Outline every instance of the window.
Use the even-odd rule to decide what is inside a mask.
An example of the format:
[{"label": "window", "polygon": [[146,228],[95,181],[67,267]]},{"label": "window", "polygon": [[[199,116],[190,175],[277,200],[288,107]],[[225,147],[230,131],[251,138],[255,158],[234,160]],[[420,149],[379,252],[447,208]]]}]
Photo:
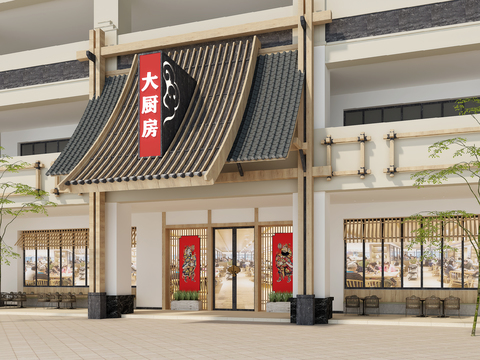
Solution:
[{"label": "window", "polygon": [[45,141],[41,142],[25,143],[21,144],[21,156],[33,155],[51,153],[62,152],[65,148],[68,143],[69,139],[58,139],[60,140]]},{"label": "window", "polygon": [[59,286],[65,287],[78,286],[88,286],[87,277],[89,264],[88,253],[88,245],[89,229],[71,229],[69,230],[53,230],[31,231],[24,231],[16,245],[23,247],[24,255],[24,286],[50,286],[54,287]]},{"label": "window", "polygon": [[[432,248],[427,245],[411,244],[415,235],[411,232],[421,226],[418,222],[397,218],[386,218],[382,219],[360,219],[344,220],[345,262],[345,288],[394,288],[417,289],[477,289],[479,262],[473,247],[466,237],[461,226],[439,223],[439,233],[435,235],[441,244],[448,244],[449,248],[442,252],[438,249]],[[474,235],[478,236],[478,218],[465,220],[464,226],[473,231]]]},{"label": "window", "polygon": [[[344,111],[344,126],[347,126],[376,123],[409,120],[454,116],[458,115],[458,111],[454,109],[456,104],[455,100],[448,100],[442,101],[428,103],[410,104],[395,106],[371,108],[350,110]],[[465,104],[466,108],[472,107],[478,105],[477,104]]]}]

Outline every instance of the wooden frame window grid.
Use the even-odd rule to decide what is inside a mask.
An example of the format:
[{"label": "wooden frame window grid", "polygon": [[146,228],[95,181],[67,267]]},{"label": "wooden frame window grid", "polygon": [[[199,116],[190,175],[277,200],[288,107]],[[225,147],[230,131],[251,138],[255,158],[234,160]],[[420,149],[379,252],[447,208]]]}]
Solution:
[{"label": "wooden frame window grid", "polygon": [[[448,260],[445,251],[440,251],[440,265],[438,265],[438,274],[440,281],[440,287],[430,287],[424,286],[424,270],[427,266],[421,260],[419,263],[420,287],[411,287],[405,286],[405,270],[404,266],[405,244],[414,238],[413,230],[420,224],[408,221],[403,218],[378,218],[374,219],[344,219],[344,289],[370,289],[374,288],[389,289],[414,289],[437,290],[441,289],[456,290],[468,289],[477,290],[477,285],[473,286],[474,282],[478,280],[478,276],[466,274],[464,266],[466,257],[465,250],[469,243],[461,228],[442,224],[442,232],[437,236],[441,238],[442,244],[446,241],[459,243],[460,253],[454,258],[460,261],[461,277],[458,281],[457,287],[453,287],[445,272],[445,264]],[[366,244],[373,243],[381,244],[381,281],[380,286],[376,285],[367,286],[365,265],[362,270],[362,286],[347,287],[347,265],[353,259],[347,259],[348,244],[362,244],[362,265],[366,264]],[[401,282],[400,287],[385,287],[385,243],[396,242],[400,244],[400,267],[399,274]],[[480,220],[478,215],[472,219],[466,219],[466,226],[473,231],[477,237]],[[428,250],[422,245],[419,250],[421,256]]]},{"label": "wooden frame window grid", "polygon": [[23,156],[43,154],[51,153],[62,152],[67,145],[70,138],[61,139],[44,141],[22,143],[20,145],[20,155]]}]

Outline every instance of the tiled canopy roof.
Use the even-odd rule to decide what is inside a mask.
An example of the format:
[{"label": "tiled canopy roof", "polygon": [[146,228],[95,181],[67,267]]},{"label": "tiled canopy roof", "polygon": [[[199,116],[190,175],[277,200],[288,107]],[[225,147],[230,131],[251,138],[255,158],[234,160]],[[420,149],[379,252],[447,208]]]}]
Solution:
[{"label": "tiled canopy roof", "polygon": [[75,131],[66,147],[48,171],[46,175],[65,175],[70,173],[88,151],[104,127],[107,121],[111,115],[126,81],[127,77],[125,74],[120,76],[106,78],[103,92],[99,98],[95,98],[89,101],[82,117]]},{"label": "tiled canopy roof", "polygon": [[197,87],[184,120],[169,148],[163,157],[138,157],[138,102],[137,59],[133,64],[124,89],[110,118],[95,142],[83,158],[58,187],[62,189],[69,188],[76,192],[135,189],[213,184],[225,163],[239,127],[247,101],[254,72],[259,46],[258,38],[206,46],[190,47],[167,54],[197,81]]},{"label": "tiled canopy roof", "polygon": [[228,157],[229,162],[241,162],[263,160],[283,159],[287,158],[295,127],[303,85],[303,74],[298,70],[297,63],[298,51],[293,51],[259,56],[257,61],[254,79],[251,90],[247,107],[244,114],[243,119],[234,144]]}]

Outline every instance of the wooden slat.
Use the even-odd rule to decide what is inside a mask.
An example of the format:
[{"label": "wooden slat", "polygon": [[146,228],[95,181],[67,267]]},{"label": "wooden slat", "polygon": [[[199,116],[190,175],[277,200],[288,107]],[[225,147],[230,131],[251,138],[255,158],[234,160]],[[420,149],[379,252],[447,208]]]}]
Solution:
[{"label": "wooden slat", "polygon": [[71,172],[59,185],[59,189],[63,191],[66,187],[65,182],[76,178],[77,174],[81,172],[85,168],[87,164],[90,160],[95,154],[97,150],[103,143],[109,134],[109,132],[113,124],[111,120],[117,118],[117,117],[122,109],[122,106],[128,94],[134,78],[137,66],[138,57],[135,55],[132,65],[132,67],[124,87],[117,103],[106,125],[98,137],[95,143],[97,146],[93,145]]},{"label": "wooden slat", "polygon": [[[241,123],[242,118],[246,107],[255,70],[258,51],[261,45],[257,37],[254,37],[249,56],[250,59],[243,84],[240,94],[240,99],[232,119],[230,125],[226,131],[227,132],[222,143],[217,142],[214,146],[216,149],[217,145],[220,149],[213,159],[209,168],[204,176],[204,181],[214,180],[218,177],[227,159],[229,153],[231,149]],[[243,64],[242,71],[239,77],[241,80],[245,66],[245,62],[247,55],[247,51],[245,51],[245,57],[243,60]],[[219,134],[218,140],[222,139],[222,134]],[[206,162],[208,167],[209,161]]]},{"label": "wooden slat", "polygon": [[[397,139],[408,138],[427,137],[434,136],[451,135],[471,133],[480,133],[480,127],[476,127],[458,128],[450,129],[446,129],[426,131],[415,132],[399,133],[395,136]],[[383,138],[385,140],[389,139],[389,135],[384,135]]]},{"label": "wooden slat", "polygon": [[[395,168],[395,172],[401,173],[402,172],[416,172],[420,171],[437,170],[443,170],[455,165],[456,164],[449,164],[447,165],[433,165],[417,166],[403,167],[399,167]],[[383,171],[384,173],[388,173],[390,172],[390,168],[384,168]]]},{"label": "wooden slat", "polygon": [[[105,58],[132,54],[162,49],[175,46],[183,46],[195,44],[207,41],[211,42],[223,40],[236,37],[249,36],[272,32],[292,29],[298,27],[298,16],[291,16],[282,18],[232,26],[222,28],[193,32],[193,33],[170,36],[158,39],[147,40],[125,44],[110,46],[103,49],[102,53]],[[315,25],[320,25],[332,22],[332,15],[330,10],[314,13],[313,21]],[[87,61],[85,51],[77,51],[77,60],[82,61]]]},{"label": "wooden slat", "polygon": [[99,98],[103,90],[105,81],[105,59],[102,53],[105,48],[105,32],[101,29],[95,29],[95,54],[96,58],[95,65],[95,94],[96,98]]}]

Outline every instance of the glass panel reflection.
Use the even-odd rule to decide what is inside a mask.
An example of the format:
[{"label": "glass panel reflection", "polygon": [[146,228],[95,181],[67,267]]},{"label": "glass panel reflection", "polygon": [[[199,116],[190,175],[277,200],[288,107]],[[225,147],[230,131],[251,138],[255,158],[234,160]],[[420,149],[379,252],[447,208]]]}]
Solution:
[{"label": "glass panel reflection", "polygon": [[60,263],[60,249],[50,249],[49,254],[50,259],[49,260],[49,274],[50,276],[49,281],[49,285],[52,286],[60,286],[60,276],[61,272]]},{"label": "glass panel reflection", "polygon": [[62,248],[62,286],[73,286],[73,249],[71,248]]},{"label": "glass panel reflection", "polygon": [[437,248],[430,245],[425,247],[424,248],[423,276],[423,288],[440,288],[441,286],[441,256],[441,250]]},{"label": "glass panel reflection", "polygon": [[232,229],[216,229],[215,232],[215,307],[219,309],[232,309],[233,305],[232,297],[233,291],[233,287],[232,274],[227,271],[227,268],[232,265],[233,252],[232,248],[233,242]]},{"label": "glass panel reflection", "polygon": [[397,288],[401,287],[401,242],[385,242],[384,245],[384,287],[393,288]]},{"label": "glass panel reflection", "polygon": [[77,286],[85,286],[86,284],[86,248],[82,248],[76,247],[75,250],[75,264],[74,285]]},{"label": "glass panel reflection", "polygon": [[245,309],[254,310],[254,229],[237,229],[236,246],[236,251],[237,265],[240,269],[240,272],[236,275],[237,291],[236,297],[237,309]]},{"label": "glass panel reflection", "polygon": [[447,245],[451,248],[444,250],[444,288],[462,288],[462,241],[449,241]]},{"label": "glass panel reflection", "polygon": [[32,286],[36,285],[36,264],[35,266],[36,261],[36,257],[35,250],[25,250],[25,286]]},{"label": "glass panel reflection", "polygon": [[464,250],[464,282],[468,288],[478,288],[478,284],[479,264],[477,256],[475,250],[472,245],[470,241],[465,241]]},{"label": "glass panel reflection", "polygon": [[[365,242],[365,262],[364,262],[366,266],[365,271],[365,287],[381,287],[382,277],[382,242]],[[361,269],[363,266],[363,262],[357,266],[357,272],[361,273]]]},{"label": "glass panel reflection", "polygon": [[410,242],[405,241],[404,245],[403,254],[403,267],[404,287],[409,288],[419,288],[421,285],[421,246],[418,244],[412,244],[411,249],[410,248]]},{"label": "glass panel reflection", "polygon": [[48,284],[48,275],[47,271],[48,267],[48,250],[44,249],[41,249],[37,250],[37,286],[47,286]]},{"label": "glass panel reflection", "polygon": [[361,241],[357,243],[347,243],[347,249],[346,280],[346,287],[348,288],[363,287],[363,245]]}]

